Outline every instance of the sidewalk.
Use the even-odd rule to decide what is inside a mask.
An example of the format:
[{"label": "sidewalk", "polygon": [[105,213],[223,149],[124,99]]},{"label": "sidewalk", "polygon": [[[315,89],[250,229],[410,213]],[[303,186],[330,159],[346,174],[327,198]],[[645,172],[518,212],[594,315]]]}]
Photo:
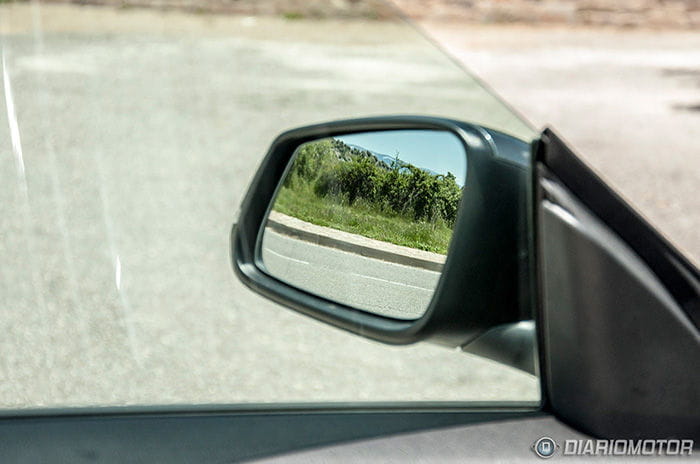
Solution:
[{"label": "sidewalk", "polygon": [[441,272],[446,259],[445,255],[430,252],[393,244],[338,230],[309,223],[301,220],[272,210],[268,219],[268,226],[277,232],[301,240],[363,256],[412,267],[417,267],[436,272]]}]

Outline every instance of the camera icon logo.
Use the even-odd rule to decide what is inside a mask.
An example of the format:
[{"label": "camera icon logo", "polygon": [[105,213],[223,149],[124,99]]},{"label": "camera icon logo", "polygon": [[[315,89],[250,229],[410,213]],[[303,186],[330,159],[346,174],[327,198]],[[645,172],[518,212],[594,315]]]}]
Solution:
[{"label": "camera icon logo", "polygon": [[559,446],[552,438],[546,437],[542,437],[532,444],[532,449],[535,454],[541,458],[546,459],[551,458],[555,453]]}]

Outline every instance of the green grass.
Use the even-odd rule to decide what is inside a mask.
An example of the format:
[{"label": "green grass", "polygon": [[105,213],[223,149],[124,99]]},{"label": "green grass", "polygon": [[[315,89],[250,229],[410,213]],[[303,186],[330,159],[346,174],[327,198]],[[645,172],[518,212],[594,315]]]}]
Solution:
[{"label": "green grass", "polygon": [[275,211],[318,225],[325,226],[375,239],[400,245],[442,254],[446,254],[453,230],[442,221],[434,223],[423,221],[418,222],[406,217],[380,211],[374,206],[359,200],[351,206],[335,198],[319,197],[313,193],[308,185],[292,189],[285,187],[281,189],[274,206]]},{"label": "green grass", "polygon": [[304,15],[300,12],[294,11],[287,11],[282,14],[283,18],[287,20],[299,20],[304,19]]}]

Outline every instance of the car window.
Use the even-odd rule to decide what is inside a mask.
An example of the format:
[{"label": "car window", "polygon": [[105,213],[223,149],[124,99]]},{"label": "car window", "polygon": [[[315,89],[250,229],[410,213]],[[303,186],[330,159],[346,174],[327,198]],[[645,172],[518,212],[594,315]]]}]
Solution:
[{"label": "car window", "polygon": [[369,401],[539,401],[539,383],[535,377],[482,358],[427,344],[394,347],[363,339],[286,310],[244,288],[231,271],[228,239],[235,213],[249,181],[273,137],[287,128],[335,119],[386,114],[430,114],[482,124],[529,141],[535,135],[532,128],[407,24],[389,14],[362,13],[351,18],[310,18],[296,14],[211,14],[206,12],[33,3],[0,3],[3,87],[0,120],[0,328],[1,408],[107,405]]}]

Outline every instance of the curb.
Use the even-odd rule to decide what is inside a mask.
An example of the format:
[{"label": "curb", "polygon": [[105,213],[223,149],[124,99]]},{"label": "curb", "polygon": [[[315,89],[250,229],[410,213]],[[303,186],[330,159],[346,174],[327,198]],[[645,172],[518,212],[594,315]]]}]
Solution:
[{"label": "curb", "polygon": [[295,228],[277,221],[269,217],[266,225],[281,234],[312,243],[371,258],[407,266],[421,268],[435,272],[442,272],[444,264],[434,261],[408,256],[345,241],[322,234]]}]

